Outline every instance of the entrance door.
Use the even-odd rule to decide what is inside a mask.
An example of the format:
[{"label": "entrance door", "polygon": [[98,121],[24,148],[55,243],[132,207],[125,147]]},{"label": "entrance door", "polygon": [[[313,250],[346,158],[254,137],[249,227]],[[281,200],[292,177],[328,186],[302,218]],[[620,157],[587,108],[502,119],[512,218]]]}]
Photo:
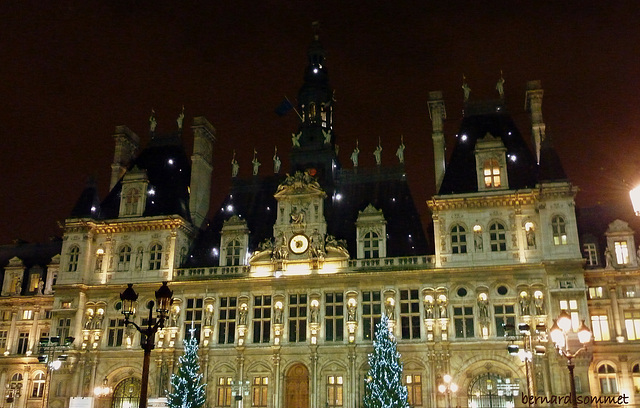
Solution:
[{"label": "entrance door", "polygon": [[475,378],[471,384],[468,391],[469,405],[472,408],[513,408],[515,404],[514,398],[519,394],[519,384],[517,380],[514,382],[509,378],[505,378],[493,373],[486,373]]},{"label": "entrance door", "polygon": [[309,373],[307,368],[302,364],[296,364],[289,369],[285,378],[285,408],[309,408]]},{"label": "entrance door", "polygon": [[119,383],[115,388],[113,395],[112,408],[138,408],[140,399],[141,381],[136,378],[127,378]]}]

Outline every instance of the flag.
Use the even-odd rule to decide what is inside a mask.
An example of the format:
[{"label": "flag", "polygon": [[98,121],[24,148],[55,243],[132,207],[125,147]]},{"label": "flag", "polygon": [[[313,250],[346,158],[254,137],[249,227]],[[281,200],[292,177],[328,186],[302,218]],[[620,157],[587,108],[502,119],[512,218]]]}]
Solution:
[{"label": "flag", "polygon": [[283,116],[287,114],[288,112],[294,108],[290,101],[285,97],[275,110],[275,113],[279,116]]}]

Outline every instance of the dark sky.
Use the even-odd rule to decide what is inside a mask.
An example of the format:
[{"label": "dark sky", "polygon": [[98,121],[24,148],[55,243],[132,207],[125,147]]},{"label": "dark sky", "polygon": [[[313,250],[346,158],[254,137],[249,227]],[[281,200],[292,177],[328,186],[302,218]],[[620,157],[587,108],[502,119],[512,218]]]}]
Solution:
[{"label": "dark sky", "polygon": [[[114,143],[112,137],[115,125],[127,125],[148,142],[148,116],[154,107],[160,132],[174,131],[181,106],[185,105],[187,125],[194,116],[205,115],[217,130],[212,206],[217,206],[229,187],[231,151],[236,148],[241,177],[249,177],[253,147],[257,148],[263,174],[270,171],[273,148],[277,145],[287,169],[291,132],[297,129],[295,113],[280,119],[273,111],[285,94],[294,101],[306,63],[306,50],[312,36],[311,21],[321,21],[320,38],[327,52],[331,84],[336,91],[334,128],[343,166],[350,168],[349,154],[359,139],[361,166],[374,166],[373,149],[381,137],[384,164],[396,163],[395,150],[404,134],[408,176],[418,207],[428,223],[425,201],[434,194],[431,128],[427,107],[428,91],[443,90],[447,110],[446,135],[450,148],[461,116],[463,73],[472,89],[471,99],[496,98],[495,83],[503,70],[507,106],[529,141],[529,117],[524,111],[526,81],[540,79],[545,90],[543,108],[545,123],[571,180],[579,186],[578,205],[628,202],[627,188],[640,180],[640,28],[640,4],[636,1],[385,1],[231,1],[197,0],[9,1],[0,3],[0,97],[3,102],[0,111],[0,244],[18,238],[35,241],[62,234],[56,223],[68,216],[89,175],[96,177],[102,198],[107,194]],[[184,137],[190,155],[192,134],[189,130]]]}]

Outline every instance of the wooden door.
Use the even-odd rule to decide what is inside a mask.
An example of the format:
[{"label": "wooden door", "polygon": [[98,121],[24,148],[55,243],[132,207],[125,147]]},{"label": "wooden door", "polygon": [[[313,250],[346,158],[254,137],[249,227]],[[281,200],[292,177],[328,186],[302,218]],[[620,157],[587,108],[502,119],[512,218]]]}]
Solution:
[{"label": "wooden door", "polygon": [[302,364],[296,364],[289,369],[285,378],[285,408],[309,408],[309,373],[307,368]]}]

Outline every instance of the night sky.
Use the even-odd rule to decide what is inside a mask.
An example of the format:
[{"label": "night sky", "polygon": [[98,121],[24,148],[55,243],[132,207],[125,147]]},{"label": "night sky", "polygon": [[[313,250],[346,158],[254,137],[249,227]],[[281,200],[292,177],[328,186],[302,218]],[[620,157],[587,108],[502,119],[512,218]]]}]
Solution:
[{"label": "night sky", "polygon": [[[287,170],[292,132],[298,128],[295,113],[279,118],[273,111],[286,94],[294,102],[306,64],[306,50],[312,38],[311,22],[320,21],[320,39],[326,50],[331,85],[336,91],[334,130],[343,167],[350,168],[349,156],[359,139],[361,166],[374,166],[373,151],[380,137],[383,149],[383,164],[396,164],[395,150],[404,135],[408,179],[425,224],[430,221],[425,201],[434,194],[432,140],[427,103],[428,91],[443,90],[447,113],[446,136],[450,153],[462,109],[462,74],[472,88],[471,99],[496,98],[495,84],[503,70],[507,106],[526,138],[530,142],[529,119],[524,109],[526,81],[540,79],[544,90],[543,117],[569,178],[580,188],[577,205],[628,203],[627,189],[640,180],[640,1],[387,1],[235,1],[196,0],[6,1],[0,3],[0,99],[0,170],[0,243],[9,243],[16,238],[37,242],[62,233],[56,223],[67,218],[89,175],[97,178],[101,199],[107,194],[114,145],[112,136],[116,125],[127,125],[142,138],[143,147],[148,140],[148,119],[152,107],[156,112],[159,132],[174,132],[181,107],[185,105],[185,128],[195,116],[205,115],[217,130],[212,207],[219,205],[230,184],[230,160],[236,148],[241,177],[250,177],[253,148],[257,148],[261,175],[272,171],[272,152],[276,145]],[[183,136],[190,155],[192,134],[188,129]]]}]

